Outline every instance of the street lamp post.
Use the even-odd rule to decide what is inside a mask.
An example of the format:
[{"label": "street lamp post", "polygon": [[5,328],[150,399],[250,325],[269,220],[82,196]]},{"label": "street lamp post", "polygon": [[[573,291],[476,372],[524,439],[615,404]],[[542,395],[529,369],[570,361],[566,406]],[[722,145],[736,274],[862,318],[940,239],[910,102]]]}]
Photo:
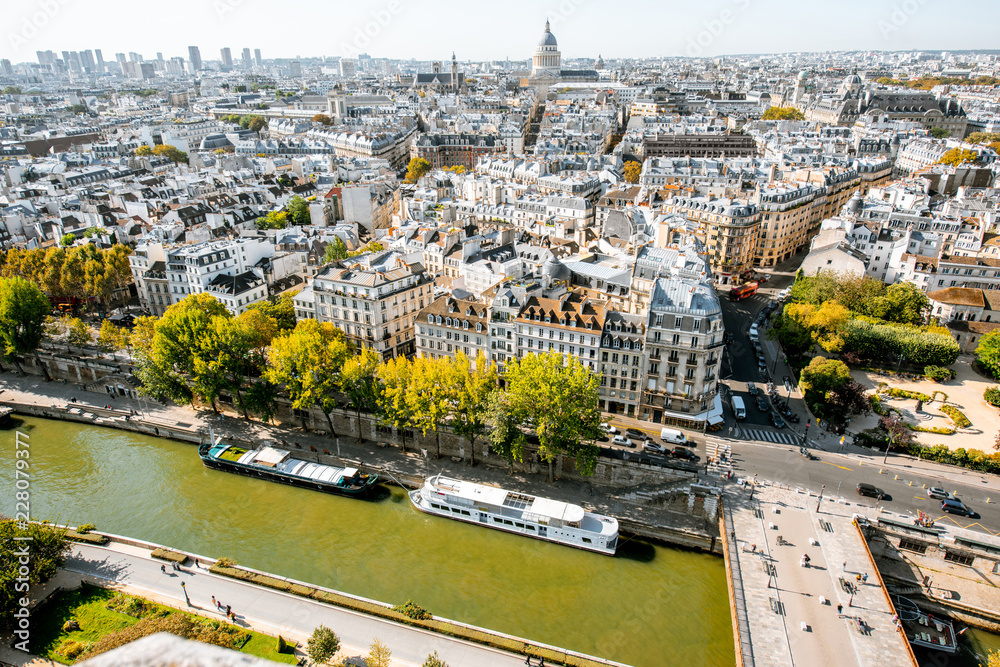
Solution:
[{"label": "street lamp post", "polygon": [[894,429],[895,423],[889,430],[889,436],[885,453],[883,459],[883,464],[885,464],[887,460],[887,457],[893,442]]},{"label": "street lamp post", "polygon": [[818,498],[817,505],[817,513],[819,513],[821,504],[823,498],[823,494],[825,490],[825,484],[821,486],[821,491]]},{"label": "street lamp post", "polygon": [[186,590],[186,586],[185,582],[181,581],[180,584],[181,585],[185,600],[187,606],[191,607],[191,603]]}]

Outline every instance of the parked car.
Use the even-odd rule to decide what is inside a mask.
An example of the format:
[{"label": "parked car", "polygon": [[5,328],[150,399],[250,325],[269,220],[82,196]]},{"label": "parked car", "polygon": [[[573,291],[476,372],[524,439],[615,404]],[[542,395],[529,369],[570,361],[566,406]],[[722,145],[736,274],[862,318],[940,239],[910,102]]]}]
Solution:
[{"label": "parked car", "polygon": [[747,392],[752,396],[757,396],[759,390],[754,383],[748,381],[747,386]]},{"label": "parked car", "polygon": [[787,420],[792,423],[800,423],[800,417],[794,412],[787,408],[782,411],[783,417]]},{"label": "parked car", "polygon": [[612,439],[613,444],[630,448],[635,448],[635,443],[631,439],[625,436],[621,435],[615,435]]},{"label": "parked car", "polygon": [[769,412],[769,406],[767,401],[761,394],[756,397],[757,408],[762,412]]},{"label": "parked car", "polygon": [[730,343],[734,342],[735,338],[733,333],[731,332],[726,332],[725,337],[726,343]]},{"label": "parked car", "polygon": [[699,461],[700,457],[689,450],[680,447],[676,447],[671,451],[672,455],[676,458],[680,458],[695,462]]},{"label": "parked car", "polygon": [[859,483],[857,486],[857,491],[859,495],[877,498],[884,498],[886,495],[883,490],[870,484],[864,483]]},{"label": "parked car", "polygon": [[618,433],[617,428],[607,423],[600,423],[600,427],[605,433],[610,434],[614,434]]},{"label": "parked car", "polygon": [[946,512],[966,516],[971,516],[973,513],[962,501],[957,499],[947,499],[941,501],[941,509]]},{"label": "parked car", "polygon": [[653,442],[646,442],[643,446],[643,450],[648,453],[652,453],[662,455],[667,455],[668,451],[666,447],[657,443]]},{"label": "parked car", "polygon": [[633,440],[641,442],[650,438],[645,433],[640,430],[636,428],[627,428],[624,433],[628,437]]},{"label": "parked car", "polygon": [[958,498],[953,494],[940,487],[930,487],[927,491],[927,495],[928,497],[940,500],[958,500]]},{"label": "parked car", "polygon": [[770,415],[770,420],[772,425],[777,428],[785,428],[786,425],[784,421],[777,413],[771,412]]},{"label": "parked car", "polygon": [[758,358],[758,366],[759,370],[763,373],[766,373],[767,369],[767,365],[764,359],[760,358],[759,360]]}]

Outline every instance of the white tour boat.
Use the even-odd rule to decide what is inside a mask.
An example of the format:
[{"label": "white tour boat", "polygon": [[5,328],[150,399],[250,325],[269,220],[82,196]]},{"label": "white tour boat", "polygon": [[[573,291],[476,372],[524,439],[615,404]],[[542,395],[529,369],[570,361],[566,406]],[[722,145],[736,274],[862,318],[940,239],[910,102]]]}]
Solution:
[{"label": "white tour boat", "polygon": [[409,492],[409,498],[418,510],[424,512],[610,555],[615,555],[618,536],[618,523],[615,518],[586,512],[582,507],[556,500],[548,499],[436,475],[425,480],[423,486]]}]

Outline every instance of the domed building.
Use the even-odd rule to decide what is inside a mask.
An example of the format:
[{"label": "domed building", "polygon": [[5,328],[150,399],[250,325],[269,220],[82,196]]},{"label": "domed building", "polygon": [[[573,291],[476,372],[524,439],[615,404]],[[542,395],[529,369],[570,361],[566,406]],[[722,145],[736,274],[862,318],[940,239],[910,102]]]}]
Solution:
[{"label": "domed building", "polygon": [[544,32],[536,47],[532,60],[532,71],[531,75],[533,78],[549,76],[558,77],[561,72],[561,54],[558,48],[557,40],[550,30],[550,22],[546,20]]},{"label": "domed building", "polygon": [[520,81],[521,87],[534,87],[541,91],[561,82],[595,82],[599,80],[599,73],[595,70],[562,69],[562,60],[557,40],[550,28],[550,22],[546,20],[544,31],[535,48],[532,58],[532,68],[530,72],[524,72]]}]

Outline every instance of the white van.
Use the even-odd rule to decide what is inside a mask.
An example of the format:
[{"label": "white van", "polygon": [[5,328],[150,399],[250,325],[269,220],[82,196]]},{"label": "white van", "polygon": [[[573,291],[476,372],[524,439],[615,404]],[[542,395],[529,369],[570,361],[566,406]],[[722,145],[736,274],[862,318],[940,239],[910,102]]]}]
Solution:
[{"label": "white van", "polygon": [[688,440],[682,432],[676,429],[666,428],[662,428],[660,437],[663,442],[679,445],[684,445],[688,444]]},{"label": "white van", "polygon": [[746,408],[742,397],[738,396],[733,396],[731,402],[734,415],[737,420],[746,419],[747,415]]}]

